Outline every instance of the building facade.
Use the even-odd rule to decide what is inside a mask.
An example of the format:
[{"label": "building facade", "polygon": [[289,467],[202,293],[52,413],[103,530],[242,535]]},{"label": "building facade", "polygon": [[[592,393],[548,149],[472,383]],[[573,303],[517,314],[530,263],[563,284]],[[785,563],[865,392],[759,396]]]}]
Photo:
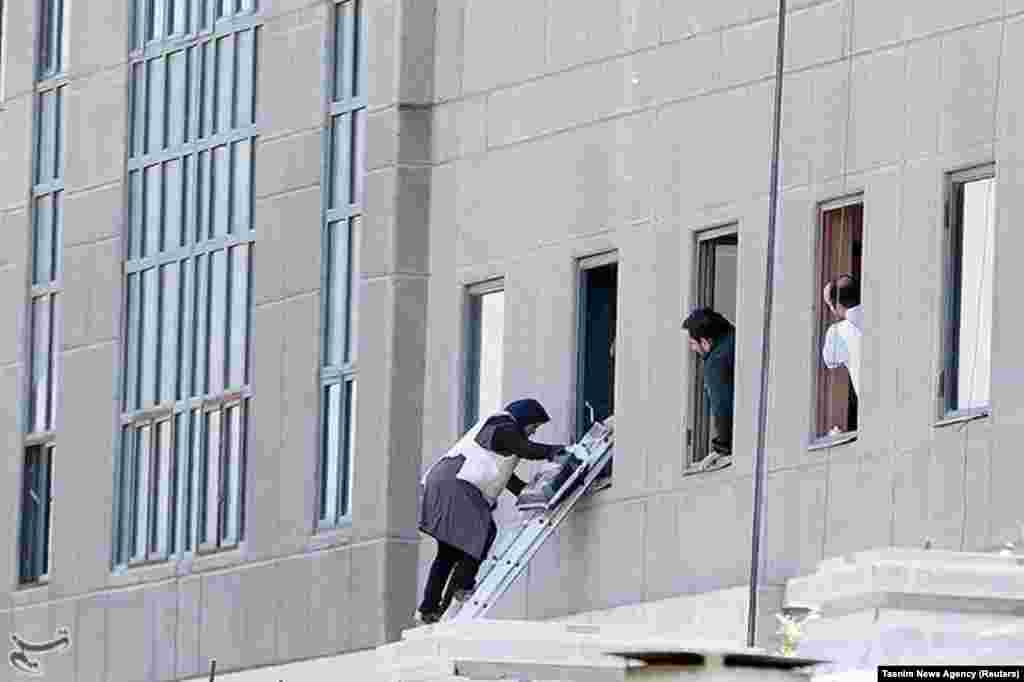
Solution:
[{"label": "building facade", "polygon": [[[417,532],[417,482],[423,470],[480,415],[514,398],[536,396],[554,418],[538,438],[570,443],[594,420],[615,414],[617,435],[612,485],[594,494],[538,555],[493,615],[527,621],[655,611],[663,630],[694,628],[702,608],[743,630],[742,593],[748,580],[765,268],[777,18],[773,0],[682,3],[659,0],[123,0],[99,5],[73,0],[3,0],[0,11],[0,414],[4,456],[0,627],[28,641],[54,640],[67,627],[73,646],[42,661],[46,680],[178,680],[202,675],[214,658],[228,672],[365,650],[394,641],[409,624],[434,546]],[[1014,295],[1024,278],[1012,260],[1024,244],[1014,227],[1024,155],[1024,5],[1016,0],[952,3],[819,0],[792,3],[788,17],[776,279],[769,402],[765,610],[781,606],[789,581],[809,578],[821,562],[865,550],[925,546],[966,554],[1024,540],[1018,486],[1024,467],[1014,451],[1024,419]],[[714,306],[736,326],[733,465],[705,472],[711,421],[681,319],[696,306]],[[831,318],[821,289],[844,273],[858,279],[863,327],[857,377],[820,359]],[[497,512],[503,524],[516,522],[510,499]]]}]

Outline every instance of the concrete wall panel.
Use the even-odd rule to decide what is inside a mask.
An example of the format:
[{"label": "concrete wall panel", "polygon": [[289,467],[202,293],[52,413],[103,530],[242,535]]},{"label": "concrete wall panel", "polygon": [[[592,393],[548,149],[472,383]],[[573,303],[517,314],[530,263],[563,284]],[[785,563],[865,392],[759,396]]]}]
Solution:
[{"label": "concrete wall panel", "polygon": [[[322,131],[318,129],[307,129],[294,134],[267,140],[259,140],[256,145],[255,184],[255,195],[258,200],[267,196],[280,194],[292,190],[308,188],[321,182],[321,157]],[[257,221],[260,212],[257,208]]]},{"label": "concrete wall panel", "polygon": [[[315,5],[306,9],[269,20],[264,24],[260,35],[261,49],[257,87],[259,93],[274,93],[261,98],[258,110],[258,122],[262,135],[271,135],[315,127],[322,121],[323,89],[321,85],[324,37],[328,11],[328,5]],[[317,156],[303,157],[310,161]]]},{"label": "concrete wall panel", "polygon": [[[828,466],[827,523],[823,558],[840,556],[867,549],[891,545],[893,506],[893,468],[895,456],[888,451],[855,457],[841,449],[832,455]],[[865,500],[871,500],[871,504],[865,504]]]},{"label": "concrete wall panel", "polygon": [[543,73],[547,63],[547,10],[550,4],[543,0],[532,0],[511,4],[497,0],[467,0],[465,15],[462,87],[464,93],[472,93],[528,79]]},{"label": "concrete wall panel", "polygon": [[[35,79],[34,65],[35,51],[35,32],[27,27],[36,27],[36,9],[39,5],[28,0],[21,0],[5,4],[5,27],[25,27],[25,30],[5,30],[4,41],[4,51],[5,55],[3,79],[3,94],[6,100],[5,109],[11,98],[22,95],[30,90]],[[6,145],[0,145],[0,149],[6,148]]]},{"label": "concrete wall panel", "polygon": [[91,243],[119,235],[122,231],[124,198],[122,186],[118,183],[93,190],[73,193],[64,197],[64,246],[68,247]]},{"label": "concrete wall panel", "polygon": [[[944,4],[940,7],[920,0],[902,0],[896,4],[882,0],[858,0],[854,14],[853,46],[855,51],[873,49],[902,40],[908,40],[941,31],[964,26],[998,17],[1002,12],[1000,0],[986,0],[968,5],[950,5]],[[901,17],[901,21],[892,21],[893,16]]]},{"label": "concrete wall panel", "polygon": [[33,105],[33,96],[25,95],[15,98],[9,98],[5,101],[3,114],[0,118],[0,165],[3,169],[3,181],[0,185],[0,210],[24,206],[28,200],[28,195],[31,170],[31,128]]},{"label": "concrete wall panel", "polygon": [[637,50],[655,45],[659,38],[659,13],[661,4],[655,0],[598,0],[588,3],[586,12],[581,12],[579,6],[573,3],[554,3],[548,6],[548,36],[549,69],[556,71],[628,51]]},{"label": "concrete wall panel", "polygon": [[838,59],[848,54],[850,22],[854,0],[834,0],[799,9],[795,9],[788,14],[787,25],[786,69],[797,69]]},{"label": "concrete wall panel", "polygon": [[472,0],[437,0],[436,5],[435,47],[434,60],[434,84],[436,100],[442,102],[461,96],[462,86],[466,5]]},{"label": "concrete wall panel", "polygon": [[848,142],[847,171],[852,172],[900,160],[906,135],[906,52],[902,47],[893,50],[855,57],[852,68],[850,128]]},{"label": "concrete wall panel", "polygon": [[278,504],[276,552],[281,553],[300,548],[312,530],[314,521],[319,429],[319,401],[318,352],[321,335],[320,317],[321,301],[319,296],[310,295],[282,303],[285,335],[282,363],[281,445],[273,472],[277,482],[276,499]]},{"label": "concrete wall panel", "polygon": [[117,346],[111,343],[60,354],[60,366],[62,387],[58,420],[61,437],[57,442],[54,456],[52,524],[53,541],[52,566],[53,583],[58,594],[69,595],[99,590],[107,584],[111,557],[111,522],[113,503],[114,425]]},{"label": "concrete wall panel", "polygon": [[740,0],[723,0],[725,1],[697,5],[684,3],[662,3],[662,40],[673,40],[726,27],[732,25],[745,23],[753,19],[771,16],[777,11],[777,4],[766,0],[756,0],[752,2]]},{"label": "concrete wall panel", "polygon": [[94,6],[84,3],[70,3],[66,12],[68,24],[75,29],[67,32],[68,54],[68,62],[73,75],[88,74],[96,70],[112,67],[125,61],[125,47],[128,41],[129,3],[112,3]]},{"label": "concrete wall panel", "polygon": [[126,68],[122,66],[101,72],[85,80],[75,81],[67,87],[65,104],[66,110],[64,144],[65,182],[69,190],[115,182],[122,178],[127,130],[126,125]]},{"label": "concrete wall panel", "polygon": [[[282,303],[255,307],[253,316],[254,356],[260,359],[253,364],[253,388],[257,398],[253,401],[251,415],[254,437],[248,452],[248,465],[250,473],[249,501],[246,522],[247,543],[256,556],[275,554],[278,546],[280,516],[280,470],[303,458],[301,453],[286,453],[282,447],[284,428],[284,371],[285,311]],[[307,453],[307,462],[312,460],[312,455]],[[312,515],[313,505],[310,501],[309,510]]]},{"label": "concrete wall panel", "polygon": [[768,520],[765,536],[765,572],[764,579],[767,584],[779,584],[792,577],[811,573],[822,558],[826,527],[826,489],[827,469],[823,464],[810,467],[776,472],[769,475],[766,494],[766,516]]},{"label": "concrete wall panel", "polygon": [[62,305],[63,329],[62,347],[66,349],[112,341],[119,336],[119,309],[121,302],[120,243],[115,239],[109,239],[101,242],[65,248],[63,258],[65,292]]}]

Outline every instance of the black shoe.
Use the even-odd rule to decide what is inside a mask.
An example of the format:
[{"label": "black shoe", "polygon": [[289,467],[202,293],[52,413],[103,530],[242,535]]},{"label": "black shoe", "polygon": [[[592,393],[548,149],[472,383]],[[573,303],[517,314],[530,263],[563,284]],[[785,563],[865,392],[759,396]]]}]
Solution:
[{"label": "black shoe", "polygon": [[414,620],[417,625],[427,625],[435,623],[440,620],[441,614],[437,612],[424,612],[417,610],[414,616]]}]

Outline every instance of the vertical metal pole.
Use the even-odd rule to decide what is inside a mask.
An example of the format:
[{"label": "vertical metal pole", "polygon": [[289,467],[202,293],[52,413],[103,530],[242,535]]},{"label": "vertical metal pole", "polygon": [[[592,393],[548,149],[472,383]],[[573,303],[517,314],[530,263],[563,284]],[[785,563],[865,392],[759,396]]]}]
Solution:
[{"label": "vertical metal pole", "polygon": [[770,367],[771,327],[772,319],[777,209],[779,188],[779,163],[786,14],[786,0],[779,0],[779,9],[773,131],[771,157],[766,277],[764,299],[762,341],[762,358],[756,453],[755,458],[752,548],[748,619],[748,631],[747,646],[755,647],[762,546],[765,526],[765,491],[767,480],[765,445],[768,387]]}]

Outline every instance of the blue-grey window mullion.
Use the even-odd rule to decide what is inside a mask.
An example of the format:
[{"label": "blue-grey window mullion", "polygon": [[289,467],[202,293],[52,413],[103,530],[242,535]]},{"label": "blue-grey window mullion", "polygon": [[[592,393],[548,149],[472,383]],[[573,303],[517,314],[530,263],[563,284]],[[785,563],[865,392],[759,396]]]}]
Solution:
[{"label": "blue-grey window mullion", "polygon": [[329,106],[329,115],[336,116],[352,112],[358,110],[367,108],[368,98],[365,96],[356,97],[332,102]]},{"label": "blue-grey window mullion", "polygon": [[59,277],[57,279],[43,284],[35,284],[30,287],[30,297],[33,299],[52,294],[59,293],[62,289],[62,283]]},{"label": "blue-grey window mullion", "polygon": [[343,342],[342,367],[352,367],[356,360],[356,298],[358,290],[357,253],[361,216],[354,216],[345,222],[347,251],[346,273],[347,277],[345,292],[346,296],[345,309],[346,328]]},{"label": "blue-grey window mullion", "polygon": [[36,184],[32,187],[32,192],[34,196],[38,196],[64,190],[64,183],[62,179],[57,178],[48,182],[44,182]]},{"label": "blue-grey window mullion", "polygon": [[63,92],[64,86],[60,86],[53,89],[54,97],[54,118],[52,135],[54,152],[53,165],[50,170],[52,179],[56,180],[62,177],[62,171],[63,161],[62,157],[63,151],[62,139],[63,129],[62,123],[63,109]]},{"label": "blue-grey window mullion", "polygon": [[134,425],[128,428],[128,441],[130,445],[126,451],[126,470],[128,481],[124,489],[126,493],[129,504],[128,523],[124,539],[125,545],[124,562],[130,562],[135,554],[135,540],[137,532],[138,514],[138,497],[135,491],[138,483],[137,460],[139,456],[139,429]]},{"label": "blue-grey window mullion", "polygon": [[336,208],[330,208],[326,210],[325,216],[328,223],[335,222],[346,221],[360,214],[360,207],[347,204]]},{"label": "blue-grey window mullion", "polygon": [[336,521],[347,515],[347,485],[348,455],[351,445],[349,441],[349,436],[351,420],[351,391],[352,381],[343,381],[339,386],[339,400],[340,404],[339,415],[339,447],[337,468],[336,493]]},{"label": "blue-grey window mullion", "polygon": [[464,429],[476,422],[479,417],[479,408],[478,404],[479,386],[480,340],[482,332],[482,305],[481,296],[469,294],[467,304],[467,325],[466,384],[464,390],[465,400]]},{"label": "blue-grey window mullion", "polygon": [[128,170],[143,169],[163,163],[215,147],[246,140],[256,136],[257,128],[251,125],[246,127],[232,130],[195,140],[188,143],[135,156],[128,163]]},{"label": "blue-grey window mullion", "polygon": [[57,371],[57,351],[59,347],[58,329],[59,313],[58,294],[54,294],[49,297],[50,315],[50,322],[47,357],[48,364],[47,409],[46,430],[54,430],[56,422],[58,386]]},{"label": "blue-grey window mullion", "polygon": [[189,535],[187,545],[189,550],[197,551],[201,543],[200,532],[202,521],[203,479],[203,449],[205,440],[204,429],[204,419],[201,409],[196,408],[189,411],[189,455],[190,459],[189,502]]},{"label": "blue-grey window mullion", "polygon": [[336,32],[335,55],[334,100],[339,101],[350,97],[353,71],[352,67],[354,56],[352,36],[354,27],[354,3],[351,1],[335,5],[335,28]]}]

